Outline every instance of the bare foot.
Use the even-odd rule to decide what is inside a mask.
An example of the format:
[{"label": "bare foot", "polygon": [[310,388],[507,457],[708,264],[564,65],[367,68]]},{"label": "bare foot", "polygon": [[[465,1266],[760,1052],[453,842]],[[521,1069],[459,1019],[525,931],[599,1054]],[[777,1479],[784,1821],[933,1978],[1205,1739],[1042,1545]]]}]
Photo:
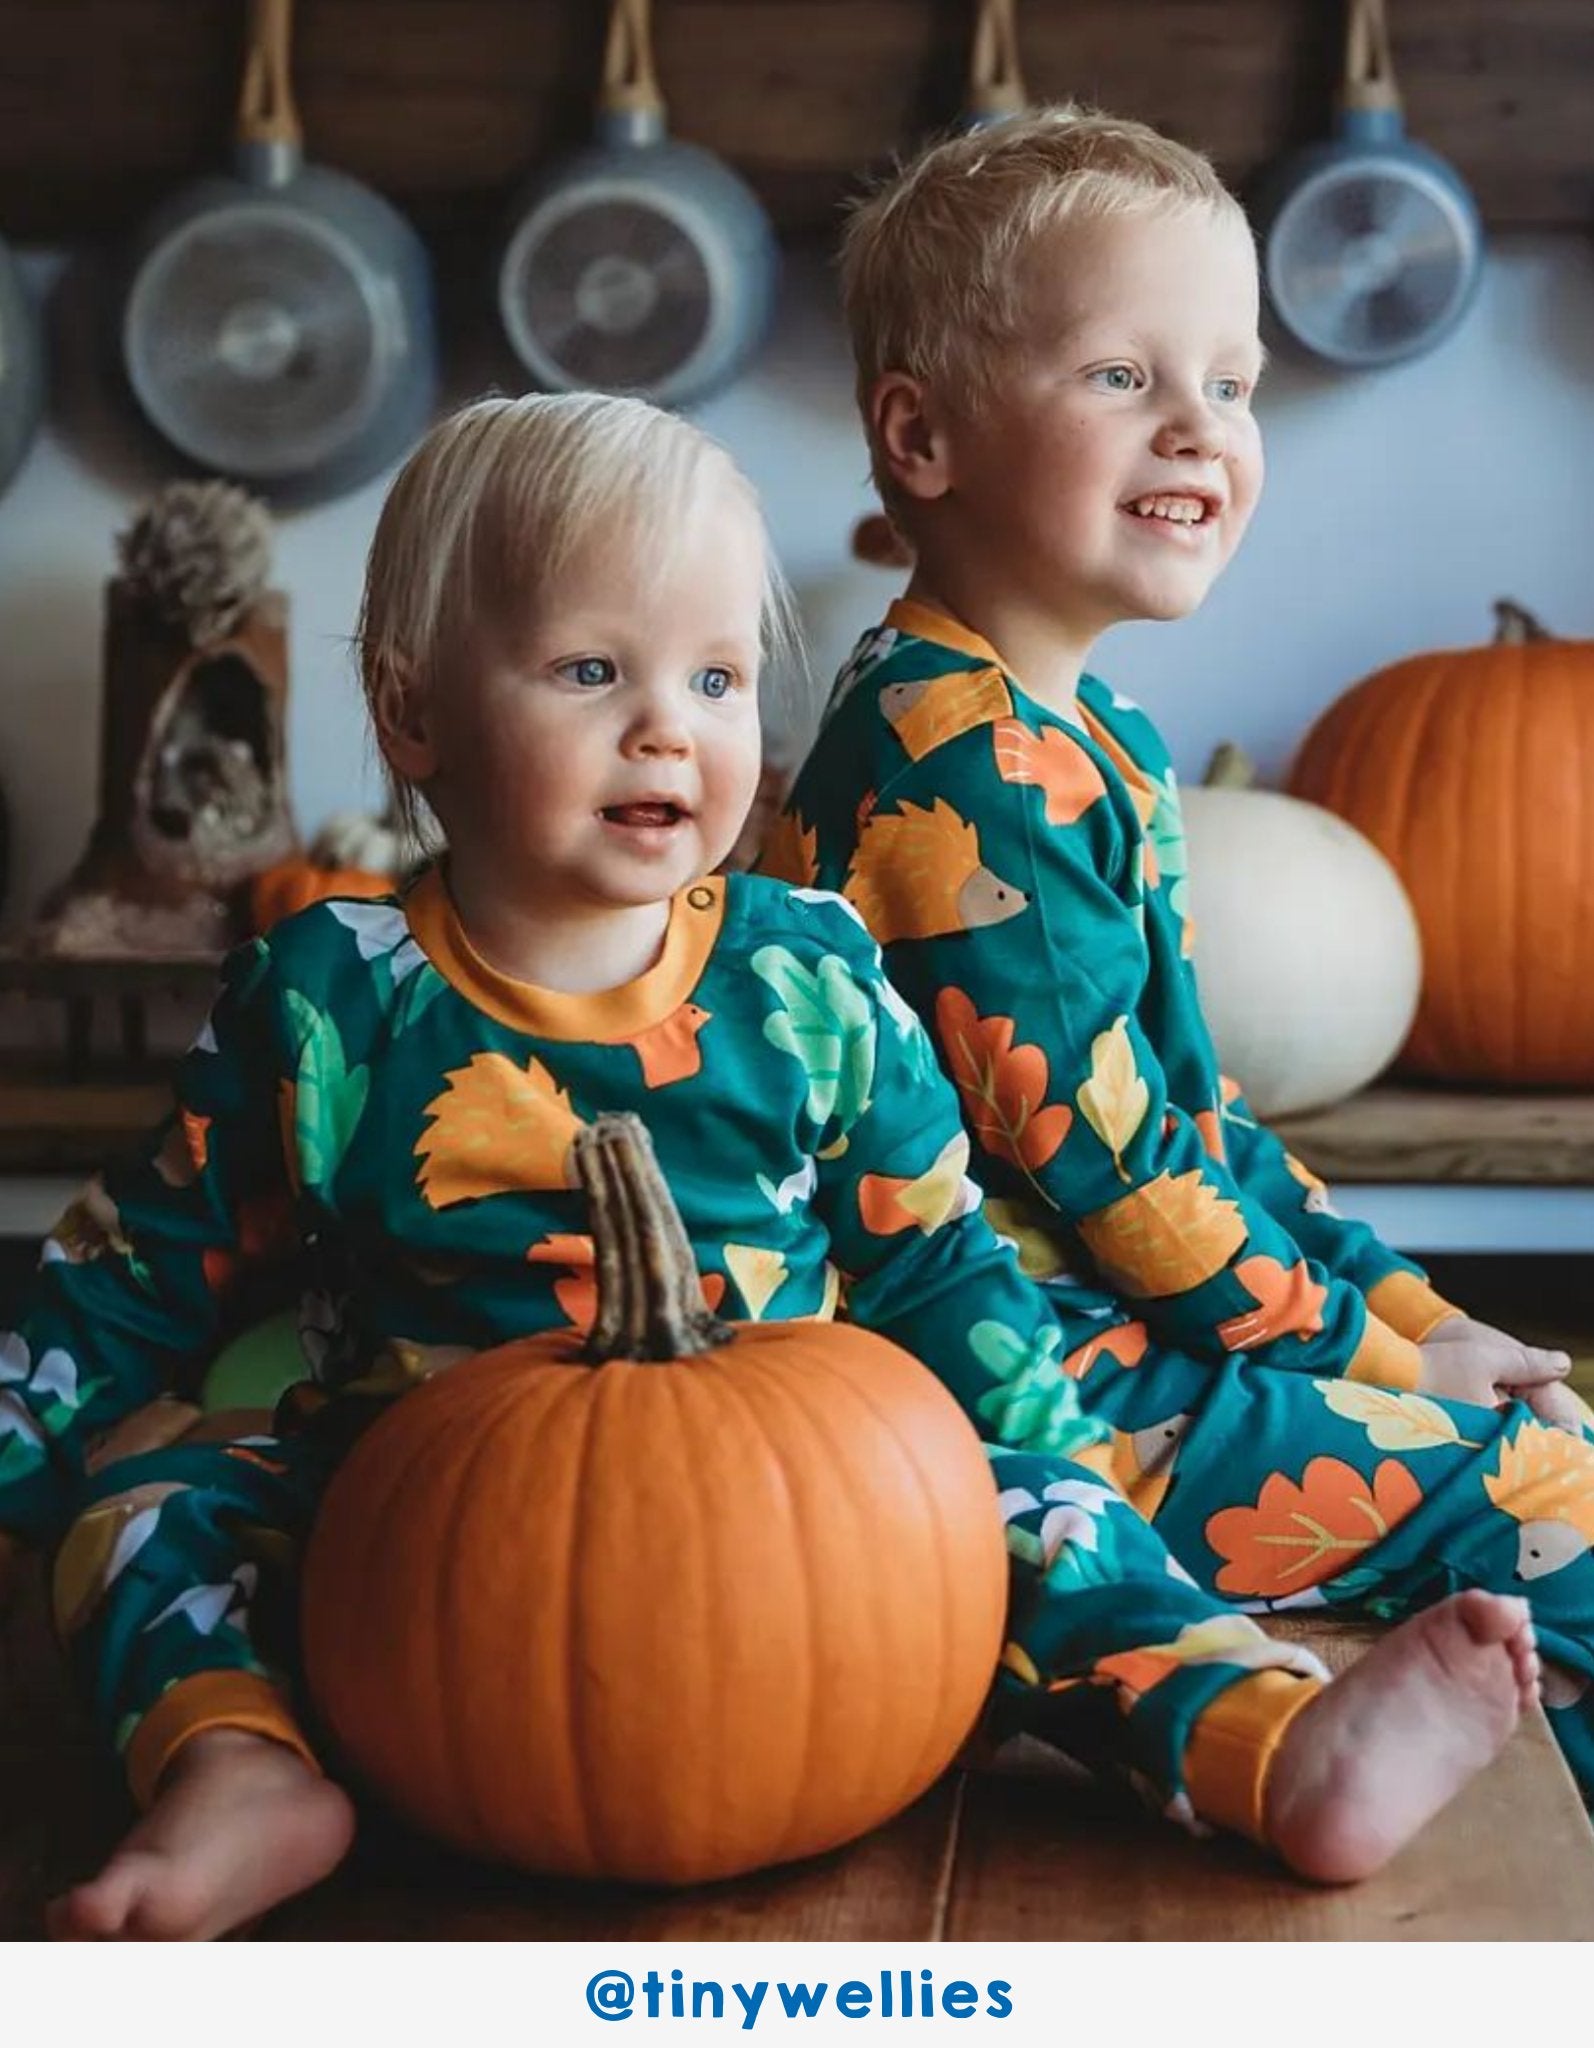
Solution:
[{"label": "bare foot", "polygon": [[353,1808],[343,1791],[313,1772],[296,1752],[282,1744],[241,1730],[219,1729],[186,1742],[162,1780],[156,1800],[96,1877],[51,1902],[46,1915],[48,1935],[56,1940],[200,1940],[221,1935],[320,1880],[340,1862],[353,1837]]},{"label": "bare foot", "polygon": [[1377,1871],[1498,1752],[1537,1693],[1539,1664],[1527,1602],[1472,1589],[1452,1597],[1399,1626],[1324,1690],[1290,1725],[1268,1782],[1267,1837],[1290,1868],[1324,1883],[1354,1882]]}]

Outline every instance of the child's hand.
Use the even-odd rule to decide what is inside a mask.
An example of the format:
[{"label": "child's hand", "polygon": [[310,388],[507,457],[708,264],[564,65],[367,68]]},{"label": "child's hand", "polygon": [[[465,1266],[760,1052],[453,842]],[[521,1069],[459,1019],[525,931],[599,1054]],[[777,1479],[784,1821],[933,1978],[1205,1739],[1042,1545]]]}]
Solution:
[{"label": "child's hand", "polygon": [[1573,1389],[1561,1382],[1552,1381],[1523,1390],[1521,1397],[1538,1420],[1581,1438],[1586,1426],[1594,1426],[1594,1417],[1588,1407]]},{"label": "child's hand", "polygon": [[1494,1408],[1513,1398],[1527,1399],[1529,1389],[1556,1386],[1570,1370],[1570,1360],[1566,1353],[1524,1345],[1501,1330],[1467,1317],[1453,1317],[1438,1325],[1422,1343],[1422,1391],[1446,1398]]}]

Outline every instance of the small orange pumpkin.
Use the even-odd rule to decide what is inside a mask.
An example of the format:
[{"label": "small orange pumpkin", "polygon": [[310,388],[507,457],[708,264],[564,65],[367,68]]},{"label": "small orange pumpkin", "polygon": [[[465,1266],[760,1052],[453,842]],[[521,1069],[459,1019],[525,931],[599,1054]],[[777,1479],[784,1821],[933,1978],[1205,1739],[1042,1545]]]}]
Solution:
[{"label": "small orange pumpkin", "polygon": [[1424,964],[1420,1007],[1399,1063],[1406,1072],[1454,1080],[1574,1087],[1594,1085],[1594,685],[1594,643],[1555,640],[1518,606],[1496,605],[1499,631],[1492,646],[1415,656],[1371,675],[1332,705],[1309,733],[1291,776],[1291,792],[1336,812],[1362,832],[1389,860],[1405,886],[1418,920]]},{"label": "small orange pumpkin", "polygon": [[398,886],[394,877],[361,869],[320,867],[300,854],[277,863],[254,876],[249,883],[249,911],[253,933],[263,933],[280,920],[316,902],[332,896],[379,897],[393,893]]},{"label": "small orange pumpkin", "polygon": [[683,1229],[636,1117],[600,1117],[577,1137],[577,1168],[591,1201],[600,1301],[592,1335],[544,1334],[477,1356],[406,1393],[357,1443],[327,1491],[304,1561],[303,1640],[310,1693],[344,1757],[410,1822],[467,1852],[543,1871],[680,1885],[821,1852],[880,1824],[937,1778],[971,1730],[991,1683],[1002,1638],[1008,1573],[989,1463],[976,1435],[946,1390],[908,1354],[865,1330],[816,1322],[723,1325],[705,1309]]}]

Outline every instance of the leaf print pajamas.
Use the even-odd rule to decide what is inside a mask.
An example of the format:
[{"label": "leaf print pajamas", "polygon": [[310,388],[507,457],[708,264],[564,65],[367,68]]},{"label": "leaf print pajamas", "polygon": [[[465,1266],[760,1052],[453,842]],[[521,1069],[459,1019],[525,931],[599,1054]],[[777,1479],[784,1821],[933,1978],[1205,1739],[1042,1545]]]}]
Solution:
[{"label": "leaf print pajamas", "polygon": [[1594,1444],[1540,1425],[1526,1408],[1480,1409],[1418,1395],[1419,1341],[1454,1310],[1366,1227],[1335,1216],[1324,1188],[1257,1120],[1218,1067],[1191,970],[1185,847],[1173,768],[1150,720],[1092,676],[1081,679],[1076,724],[1030,699],[985,641],[930,606],[900,601],[844,667],[817,743],[765,848],[764,868],[797,884],[840,890],[881,940],[890,977],[926,1022],[961,1101],[989,1216],[1054,1303],[1063,1372],[1077,1382],[1086,1412],[1111,1428],[1110,1473],[1201,1585],[1248,1609],[1344,1604],[1396,1617],[1467,1585],[1527,1594],[1547,1660],[1546,1705],[1587,1799],[1594,1787]]},{"label": "leaf print pajamas", "polygon": [[[93,1188],[49,1241],[28,1312],[0,1348],[0,1525],[60,1541],[54,1584],[58,1623],[141,1802],[186,1740],[208,1727],[243,1726],[311,1753],[294,1688],[293,1562],[326,1478],[356,1430],[383,1403],[470,1353],[546,1327],[586,1326],[595,1302],[591,1239],[569,1166],[572,1134],[599,1111],[633,1109],[647,1121],[712,1306],[741,1319],[848,1314],[917,1353],[950,1387],[988,1441],[1012,1562],[1012,1621],[992,1708],[1001,1729],[1032,1727],[1132,1775],[1160,1806],[1261,1833],[1266,1769],[1291,1718],[1314,1696],[1321,1669],[1194,1584],[1108,1476],[1109,1429],[1082,1416],[1050,1303],[984,1221],[956,1102],[921,1023],[882,976],[879,951],[845,902],[757,877],[706,880],[675,897],[661,960],[627,987],[580,999],[510,981],[474,955],[434,870],[402,901],[314,906],[231,958],[212,1017],[178,1074],[178,1108],[139,1166]],[[256,1256],[288,1240],[309,1267],[308,1378],[284,1397],[271,1434],[222,1444],[189,1442],[106,1465],[96,1436],[163,1387],[190,1394],[228,1324],[228,1302]]]}]

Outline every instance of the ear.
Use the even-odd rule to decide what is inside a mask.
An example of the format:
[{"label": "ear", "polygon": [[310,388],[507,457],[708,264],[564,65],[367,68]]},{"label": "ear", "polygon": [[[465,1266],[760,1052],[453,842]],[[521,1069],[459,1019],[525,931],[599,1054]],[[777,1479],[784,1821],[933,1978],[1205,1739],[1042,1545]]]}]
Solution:
[{"label": "ear", "polygon": [[899,372],[889,372],[877,380],[869,395],[867,408],[872,440],[885,471],[903,494],[926,502],[944,496],[951,485],[943,427],[931,393],[916,379]]},{"label": "ear", "polygon": [[423,784],[436,774],[438,763],[430,731],[425,694],[410,668],[395,657],[383,659],[372,697],[372,716],[379,746],[385,760],[397,775],[411,784]]}]

